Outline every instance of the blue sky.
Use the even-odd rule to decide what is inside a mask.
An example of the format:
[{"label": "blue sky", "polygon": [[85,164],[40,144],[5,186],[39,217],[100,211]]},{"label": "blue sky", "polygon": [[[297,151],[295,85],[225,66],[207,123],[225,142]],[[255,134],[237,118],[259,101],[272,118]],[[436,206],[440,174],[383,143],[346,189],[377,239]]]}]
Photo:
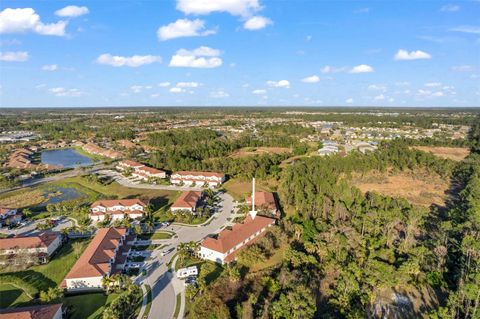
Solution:
[{"label": "blue sky", "polygon": [[166,1],[14,1],[3,0],[0,5],[0,107],[139,106],[231,105],[254,106],[479,106],[480,92],[480,1],[344,1],[178,0]]}]

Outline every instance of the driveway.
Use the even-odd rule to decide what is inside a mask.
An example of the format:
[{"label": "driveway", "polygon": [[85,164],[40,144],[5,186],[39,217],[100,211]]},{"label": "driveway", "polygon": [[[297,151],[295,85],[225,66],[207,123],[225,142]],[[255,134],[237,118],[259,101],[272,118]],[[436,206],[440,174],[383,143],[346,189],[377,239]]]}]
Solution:
[{"label": "driveway", "polygon": [[[161,250],[154,250],[151,259],[145,262],[146,276],[139,276],[136,281],[138,283],[149,284],[152,288],[152,305],[148,319],[168,319],[172,318],[175,310],[176,294],[181,293],[184,288],[183,282],[176,278],[175,275],[168,271],[167,264],[175,253],[176,249],[166,256],[161,256]],[[231,212],[233,208],[233,198],[227,194],[219,194],[221,200],[222,206],[209,224],[202,226],[186,226],[171,224],[166,230],[175,232],[178,237],[162,241],[165,245],[169,245],[162,250],[172,247],[176,248],[180,243],[192,241],[198,242],[210,234],[218,233],[228,223],[227,218],[231,218]]]},{"label": "driveway", "polygon": [[[36,229],[37,225],[46,219],[40,219],[42,220],[29,221],[25,226],[17,228],[12,229],[4,228],[0,229],[0,233],[6,234],[8,235],[12,234],[16,236],[18,235],[27,236],[42,232]],[[73,220],[67,218],[62,220],[54,227],[49,230],[56,232],[61,232],[63,229],[71,227],[75,225]]]}]

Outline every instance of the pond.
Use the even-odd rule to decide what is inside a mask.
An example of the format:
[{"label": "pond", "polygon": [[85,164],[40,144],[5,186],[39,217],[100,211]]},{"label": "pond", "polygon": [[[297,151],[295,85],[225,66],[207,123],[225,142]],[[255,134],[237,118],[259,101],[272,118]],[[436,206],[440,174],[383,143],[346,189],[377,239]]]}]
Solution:
[{"label": "pond", "polygon": [[60,165],[66,168],[72,168],[80,166],[84,166],[92,164],[94,162],[90,158],[79,153],[75,149],[69,148],[52,150],[43,151],[41,154],[41,162],[44,164],[56,165]]},{"label": "pond", "polygon": [[56,204],[64,201],[76,199],[85,196],[85,194],[75,188],[65,187],[55,187],[47,190],[44,194],[45,201],[39,206],[41,207],[45,206],[49,204]]}]

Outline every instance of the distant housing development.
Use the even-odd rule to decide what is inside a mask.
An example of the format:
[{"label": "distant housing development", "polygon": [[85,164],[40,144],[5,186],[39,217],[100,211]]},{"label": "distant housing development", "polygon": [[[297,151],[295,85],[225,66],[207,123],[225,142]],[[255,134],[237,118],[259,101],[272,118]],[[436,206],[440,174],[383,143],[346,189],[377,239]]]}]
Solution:
[{"label": "distant housing development", "polygon": [[126,263],[128,254],[135,238],[135,235],[125,228],[101,228],[97,233],[65,278],[63,286],[69,291],[99,290],[103,288],[102,279],[107,276],[122,272]]},{"label": "distant housing development", "polygon": [[123,157],[123,154],[120,152],[103,148],[93,143],[88,143],[84,145],[83,144],[82,149],[85,151],[91,154],[98,155],[106,157],[113,159],[117,159]]},{"label": "distant housing development", "polygon": [[0,309],[0,318],[3,319],[59,319],[63,318],[62,304],[48,304],[46,305],[38,305],[26,307],[10,308],[4,309]]},{"label": "distant housing development", "polygon": [[112,221],[122,219],[126,216],[132,219],[142,218],[144,214],[145,209],[148,203],[140,199],[123,199],[121,200],[101,200],[94,202],[91,206],[89,215],[92,220],[96,222],[105,220],[106,215],[110,217]]},{"label": "distant housing development", "polygon": [[198,191],[185,191],[187,192],[183,192],[180,196],[173,204],[170,208],[172,212],[183,211],[189,211],[192,213],[194,213],[202,197],[202,192]]},{"label": "distant housing development", "polygon": [[225,175],[221,173],[213,172],[206,172],[184,171],[177,171],[171,175],[171,184],[178,184],[191,185],[215,187],[221,185],[225,180]]},{"label": "distant housing development", "polygon": [[62,245],[62,235],[51,232],[45,232],[35,236],[27,236],[7,238],[0,239],[0,255],[5,258],[1,259],[0,263],[5,264],[12,262],[26,262],[26,260],[14,258],[20,254],[28,256],[30,260],[41,263],[46,263],[51,255]]}]

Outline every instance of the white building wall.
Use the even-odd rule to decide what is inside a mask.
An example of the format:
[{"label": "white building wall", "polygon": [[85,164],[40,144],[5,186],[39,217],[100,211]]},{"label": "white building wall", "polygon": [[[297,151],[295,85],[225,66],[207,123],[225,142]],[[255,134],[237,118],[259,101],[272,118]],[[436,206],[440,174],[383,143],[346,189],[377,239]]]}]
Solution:
[{"label": "white building wall", "polygon": [[48,256],[50,256],[60,247],[62,243],[61,236],[58,236],[47,248],[47,252]]},{"label": "white building wall", "polygon": [[63,318],[62,307],[60,307],[57,312],[56,312],[52,318],[53,319],[61,319]]},{"label": "white building wall", "polygon": [[199,254],[200,258],[213,261],[219,263],[223,264],[226,254],[221,253],[207,248],[202,246],[200,248]]},{"label": "white building wall", "polygon": [[66,279],[66,284],[68,292],[69,291],[81,291],[94,290],[103,289],[102,284],[102,276],[97,276],[99,277],[88,277],[82,278]]}]

